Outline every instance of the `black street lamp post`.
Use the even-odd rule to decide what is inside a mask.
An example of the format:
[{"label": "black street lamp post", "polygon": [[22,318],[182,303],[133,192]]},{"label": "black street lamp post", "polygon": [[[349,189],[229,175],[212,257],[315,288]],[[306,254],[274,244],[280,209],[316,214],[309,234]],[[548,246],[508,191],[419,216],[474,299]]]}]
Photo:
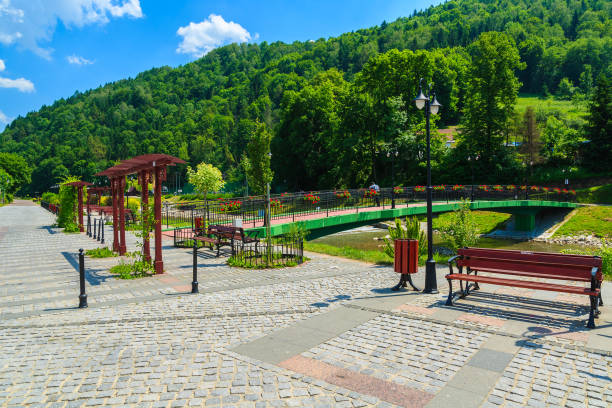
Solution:
[{"label": "black street lamp post", "polygon": [[391,173],[392,177],[392,186],[391,197],[392,201],[391,206],[392,209],[395,209],[395,182],[394,175],[395,159],[398,155],[399,153],[397,149],[393,148],[387,151],[387,158],[391,157],[392,161]]},{"label": "black street lamp post", "polygon": [[[468,162],[470,162],[471,176],[471,202],[474,202],[474,170],[473,168],[472,157],[470,156],[467,157]],[[480,157],[480,155],[476,155],[473,160],[476,161],[478,161]]]},{"label": "black street lamp post", "polygon": [[432,215],[432,191],[433,189],[431,181],[430,140],[430,114],[436,115],[441,105],[436,99],[434,94],[432,102],[430,98],[431,94],[431,83],[425,88],[426,95],[423,94],[423,89],[421,85],[422,79],[419,82],[419,94],[414,101],[417,108],[421,109],[425,108],[426,126],[426,141],[427,145],[426,149],[427,161],[427,184],[426,188],[427,210],[427,228],[428,250],[428,258],[426,262],[426,271],[424,293],[438,293],[437,287],[436,270],[435,261],[433,257],[433,238]]}]

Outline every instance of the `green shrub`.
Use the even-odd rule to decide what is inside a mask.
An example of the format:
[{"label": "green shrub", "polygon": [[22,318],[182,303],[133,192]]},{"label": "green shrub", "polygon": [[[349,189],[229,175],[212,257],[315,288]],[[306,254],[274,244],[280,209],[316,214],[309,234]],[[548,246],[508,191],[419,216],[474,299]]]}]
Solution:
[{"label": "green shrub", "polygon": [[136,198],[130,197],[127,202],[127,208],[131,210],[135,213],[140,209],[140,200]]},{"label": "green shrub", "polygon": [[90,249],[85,252],[85,255],[89,256],[93,258],[99,258],[116,257],[117,255],[116,253],[111,250],[107,247],[102,247],[104,248],[100,248]]},{"label": "green shrub", "polygon": [[41,199],[46,202],[57,205],[59,204],[59,198],[58,194],[51,192],[45,192],[44,194],[43,192]]},{"label": "green shrub", "polygon": [[455,251],[459,248],[470,246],[474,246],[477,242],[479,238],[478,233],[478,229],[473,215],[470,209],[470,200],[462,200],[459,209],[453,212],[449,223],[443,226],[439,230],[441,235],[448,243],[451,248]]},{"label": "green shrub", "polygon": [[401,219],[397,218],[395,220],[395,226],[390,226],[388,227],[390,238],[384,237],[383,239],[385,243],[384,251],[390,258],[394,259],[394,248],[396,239],[415,239],[419,241],[419,257],[420,257],[427,253],[427,237],[424,231],[420,227],[420,223],[417,217],[406,217],[405,222],[405,228],[402,224]]},{"label": "green shrub", "polygon": [[78,197],[77,188],[66,184],[78,180],[75,176],[67,176],[60,185],[59,194],[59,201],[60,211],[57,220],[57,224],[60,228],[64,228],[64,232],[78,232],[79,230],[76,220],[77,212]]}]

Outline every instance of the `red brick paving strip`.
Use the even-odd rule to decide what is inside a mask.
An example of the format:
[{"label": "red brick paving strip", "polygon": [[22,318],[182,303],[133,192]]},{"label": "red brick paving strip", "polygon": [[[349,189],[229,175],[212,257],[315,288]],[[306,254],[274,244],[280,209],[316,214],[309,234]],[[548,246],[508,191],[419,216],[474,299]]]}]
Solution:
[{"label": "red brick paving strip", "polygon": [[502,327],[506,321],[494,317],[478,315],[466,313],[460,316],[459,316],[457,320],[483,324],[486,325],[498,327]]},{"label": "red brick paving strip", "polygon": [[424,406],[433,398],[432,394],[419,390],[397,384],[392,382],[379,379],[352,371],[334,366],[323,362],[297,355],[277,364],[281,367],[322,380],[328,383],[332,384],[364,394],[374,396],[384,401],[404,407],[409,408],[420,408]]},{"label": "red brick paving strip", "polygon": [[426,315],[430,315],[435,314],[436,310],[432,308],[427,308],[419,306],[408,304],[404,304],[399,306],[396,310],[405,311],[418,314]]}]

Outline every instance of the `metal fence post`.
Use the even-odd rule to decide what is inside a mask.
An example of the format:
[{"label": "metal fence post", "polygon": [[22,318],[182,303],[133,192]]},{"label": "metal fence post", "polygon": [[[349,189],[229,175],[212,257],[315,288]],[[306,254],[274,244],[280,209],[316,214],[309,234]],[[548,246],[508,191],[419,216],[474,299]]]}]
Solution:
[{"label": "metal fence post", "polygon": [[104,238],[104,227],[105,221],[104,223],[104,219],[102,216],[101,221],[101,241],[100,241],[103,245],[105,241]]},{"label": "metal fence post", "polygon": [[101,237],[101,228],[102,222],[101,224],[102,219],[100,218],[98,222],[99,223],[98,228],[98,234],[96,238],[97,241],[100,241]]},{"label": "metal fence post", "polygon": [[97,223],[94,219],[93,226],[93,239],[96,239],[97,235]]},{"label": "metal fence post", "polygon": [[79,251],[79,265],[80,283],[79,308],[88,308],[87,300],[87,296],[85,292],[85,278],[84,255],[82,247]]},{"label": "metal fence post", "polygon": [[192,289],[191,293],[199,293],[197,277],[197,241],[194,236],[193,243],[193,274]]}]

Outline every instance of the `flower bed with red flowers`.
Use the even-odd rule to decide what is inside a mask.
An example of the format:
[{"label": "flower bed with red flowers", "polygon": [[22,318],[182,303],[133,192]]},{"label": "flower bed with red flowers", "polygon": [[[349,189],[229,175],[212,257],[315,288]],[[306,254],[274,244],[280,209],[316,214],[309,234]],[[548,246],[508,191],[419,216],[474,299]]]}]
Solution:
[{"label": "flower bed with red flowers", "polygon": [[435,185],[434,187],[433,185],[433,190],[438,191],[444,191],[446,187],[445,185]]},{"label": "flower bed with red flowers", "polygon": [[498,191],[503,191],[503,186],[499,185],[494,185],[493,188],[493,190]]},{"label": "flower bed with red flowers", "polygon": [[561,194],[561,189],[559,188],[553,188],[552,191],[556,194]]},{"label": "flower bed with red flowers", "polygon": [[419,185],[414,187],[414,191],[418,192],[422,192],[425,191],[426,187],[425,186],[421,186]]},{"label": "flower bed with red flowers", "polygon": [[507,185],[506,188],[508,190],[515,190],[516,188],[516,186],[514,185]]},{"label": "flower bed with red flowers", "polygon": [[364,198],[371,198],[376,196],[379,194],[376,190],[372,189],[367,189],[369,190],[365,190],[364,194]]},{"label": "flower bed with red flowers", "polygon": [[529,188],[533,191],[539,191],[539,187],[537,186],[532,186]]},{"label": "flower bed with red flowers", "polygon": [[278,208],[282,208],[283,206],[282,201],[281,203],[280,199],[270,199],[270,208],[273,209]]},{"label": "flower bed with red flowers", "polygon": [[521,187],[520,185],[520,190],[524,191],[528,188],[527,187],[526,185],[522,185]]},{"label": "flower bed with red flowers", "polygon": [[351,195],[348,190],[344,190],[342,191],[336,191],[335,193],[335,197],[339,199],[346,199],[351,198]]},{"label": "flower bed with red flowers", "polygon": [[235,211],[240,210],[242,202],[238,200],[234,200],[236,201],[227,201],[229,202],[223,201],[221,202],[220,211],[223,212],[231,212]]},{"label": "flower bed with red flowers", "polygon": [[396,194],[400,194],[404,193],[404,188],[400,186],[397,186],[393,188],[393,193]]},{"label": "flower bed with red flowers", "polygon": [[457,184],[452,187],[452,188],[453,191],[457,191],[464,190],[466,186]]},{"label": "flower bed with red flowers", "polygon": [[480,185],[479,184],[478,189],[484,191],[489,191],[489,189],[488,185]]},{"label": "flower bed with red flowers", "polygon": [[321,199],[320,196],[312,194],[313,193],[309,193],[305,195],[304,196],[304,200],[310,203],[311,204],[315,204],[319,203]]}]

